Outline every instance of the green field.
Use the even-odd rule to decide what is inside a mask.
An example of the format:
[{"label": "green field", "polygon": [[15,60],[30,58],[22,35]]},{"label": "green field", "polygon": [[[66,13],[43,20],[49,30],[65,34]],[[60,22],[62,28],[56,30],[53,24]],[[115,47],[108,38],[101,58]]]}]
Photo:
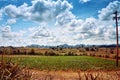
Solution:
[{"label": "green field", "polygon": [[[98,58],[86,56],[21,56],[17,55],[19,56],[15,56],[11,58],[10,57],[7,57],[7,60],[10,60],[11,59],[11,61],[18,63],[22,66],[26,66],[30,68],[38,69],[43,70],[79,70],[77,69],[86,70],[100,70],[98,69],[105,70],[109,70],[118,69],[115,66],[115,61],[111,60],[109,60]],[[120,69],[120,66],[119,67]]]}]

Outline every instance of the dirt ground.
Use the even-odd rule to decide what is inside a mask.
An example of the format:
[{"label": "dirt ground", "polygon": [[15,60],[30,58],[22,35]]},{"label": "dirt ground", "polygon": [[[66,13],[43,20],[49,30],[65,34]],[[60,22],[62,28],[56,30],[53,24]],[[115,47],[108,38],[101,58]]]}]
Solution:
[{"label": "dirt ground", "polygon": [[44,71],[46,70],[42,71],[33,69],[30,69],[29,72],[31,75],[32,80],[120,80],[120,70],[112,71],[75,71],[77,72],[71,71],[46,71],[48,70]]}]

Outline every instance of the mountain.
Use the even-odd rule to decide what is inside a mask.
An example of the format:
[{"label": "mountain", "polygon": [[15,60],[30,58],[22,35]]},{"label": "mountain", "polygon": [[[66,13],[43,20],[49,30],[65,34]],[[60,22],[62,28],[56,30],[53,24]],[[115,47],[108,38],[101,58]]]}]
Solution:
[{"label": "mountain", "polygon": [[84,45],[83,44],[75,45],[71,45],[65,44],[54,46],[48,46],[35,44],[31,44],[33,45],[29,45],[25,47],[36,48],[54,48],[52,47],[57,48],[75,48],[84,47]]},{"label": "mountain", "polygon": [[[109,47],[107,48],[112,47],[116,47],[116,44],[102,45],[86,45],[82,44],[72,45],[65,44],[54,46],[48,46],[44,45],[32,44],[33,45],[29,45],[25,47],[34,48],[76,48],[89,47]],[[120,48],[120,43],[119,46]]]}]

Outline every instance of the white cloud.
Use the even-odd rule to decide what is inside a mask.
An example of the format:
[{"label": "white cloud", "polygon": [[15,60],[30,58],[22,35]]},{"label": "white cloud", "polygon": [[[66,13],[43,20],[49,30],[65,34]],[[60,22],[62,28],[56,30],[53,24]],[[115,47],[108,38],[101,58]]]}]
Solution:
[{"label": "white cloud", "polygon": [[16,18],[20,16],[21,16],[21,12],[20,9],[18,9],[15,5],[11,5],[11,4],[7,6],[4,8],[4,9],[7,15],[12,18]]},{"label": "white cloud", "polygon": [[56,17],[56,25],[61,26],[66,26],[70,24],[70,22],[74,22],[72,20],[76,19],[75,18],[75,17],[71,12],[67,11],[61,14]]},{"label": "white cloud", "polygon": [[3,13],[3,9],[0,9],[0,20],[2,20]]},{"label": "white cloud", "polygon": [[85,3],[90,1],[92,0],[79,0],[79,2]]},{"label": "white cloud", "polygon": [[55,20],[57,16],[58,16],[65,12],[69,12],[72,7],[72,5],[65,0],[64,1],[58,0],[59,1],[44,0],[34,0],[33,2],[32,0],[32,4],[31,6],[27,6],[29,5],[25,3],[22,5],[17,7],[14,5],[9,5],[4,8],[5,13],[12,18],[17,18],[21,17],[27,19],[39,22],[48,22],[53,20],[53,19]]},{"label": "white cloud", "polygon": [[113,16],[113,13],[116,11],[120,12],[120,2],[118,1],[113,1],[112,3],[111,1],[107,7],[102,9],[102,10],[99,11],[99,16],[98,14],[99,19],[104,20],[112,20]]},{"label": "white cloud", "polygon": [[[91,17],[92,18],[87,18],[87,19],[80,22],[80,24],[74,27],[71,26],[64,28],[63,33],[64,31],[64,36],[72,35],[69,37],[67,37],[69,41],[71,38],[71,42],[74,42],[78,44],[82,44],[82,43],[86,44],[90,43],[89,44],[91,43],[94,44],[98,43],[96,44],[105,44],[105,43],[108,44],[108,43],[110,44],[115,43],[115,36],[116,38],[115,31],[115,27],[113,26],[114,22],[112,21],[102,21],[98,19],[93,18]],[[104,40],[104,43],[102,43],[101,42]],[[74,29],[71,29],[72,28]],[[87,42],[88,41],[90,42]]]},{"label": "white cloud", "polygon": [[27,28],[29,29],[27,30],[28,34],[30,33],[32,34],[28,35],[30,39],[32,44],[36,44],[45,45],[54,45],[59,43],[59,41],[57,37],[55,36],[57,36],[56,31],[55,33],[53,29],[49,29],[45,26],[40,26],[38,27]]},{"label": "white cloud", "polygon": [[0,27],[0,30],[2,38],[7,40],[8,39],[9,40],[20,37],[23,35],[23,32],[21,31],[17,33],[18,32],[13,32],[11,31],[11,27],[10,26],[6,26],[4,27]]},{"label": "white cloud", "polygon": [[8,25],[15,24],[16,23],[16,19],[8,19],[7,22]]},{"label": "white cloud", "polygon": [[16,46],[25,45],[23,44],[24,42],[24,37],[23,37],[25,33],[25,31],[13,32],[12,33],[11,26],[3,26],[5,27],[0,27],[0,39],[2,43],[0,45],[3,46],[3,45],[7,46],[14,45],[12,46]]},{"label": "white cloud", "polygon": [[32,27],[34,28],[29,28],[30,33],[32,33],[31,36],[33,38],[39,38],[37,39],[42,38],[47,38],[52,36],[52,32],[51,32],[47,29],[44,27]]},{"label": "white cloud", "polygon": [[[29,28],[24,31],[13,32],[10,26],[2,27],[1,28],[0,40],[4,39],[4,42],[7,42],[7,44],[16,45],[26,45],[33,44],[48,45],[67,44],[72,44],[70,45],[77,44],[110,44],[115,43],[115,27],[113,26],[114,22],[115,21],[109,19],[112,19],[112,13],[115,10],[113,9],[118,9],[119,12],[120,8],[120,5],[119,7],[120,2],[118,1],[111,2],[107,7],[100,10],[99,12],[98,19],[91,17],[84,20],[80,19],[76,19],[78,18],[70,11],[72,9],[72,5],[65,0],[64,1],[58,0],[59,1],[45,0],[34,0],[33,2],[32,0],[32,5],[30,6],[25,3],[22,5],[17,7],[13,5],[9,5],[4,8],[5,14],[12,18],[7,21],[8,24],[13,23],[15,23],[17,18],[21,18],[21,17],[25,19],[36,21],[40,23],[45,22],[47,22],[46,25],[42,25],[39,27],[35,27]],[[54,21],[53,25],[55,26],[50,28],[47,26],[52,26],[48,24],[50,23],[48,22]],[[61,27],[56,27],[58,26],[63,26]]]},{"label": "white cloud", "polygon": [[116,36],[115,35],[115,28],[110,24],[106,26],[104,25],[103,21],[100,21],[94,18],[89,18],[87,19],[83,21],[81,21],[85,23],[80,23],[80,24],[74,27],[72,26],[65,27],[63,28],[64,27],[59,27],[55,29],[49,29],[45,26],[35,27],[29,28],[24,31],[14,32],[12,32],[10,26],[2,27],[1,30],[2,39],[4,39],[3,43],[4,42],[7,42],[8,45],[26,45],[33,44],[48,45],[52,45],[65,44],[69,44],[73,45],[78,44],[96,44],[113,43],[116,41],[114,40]]}]

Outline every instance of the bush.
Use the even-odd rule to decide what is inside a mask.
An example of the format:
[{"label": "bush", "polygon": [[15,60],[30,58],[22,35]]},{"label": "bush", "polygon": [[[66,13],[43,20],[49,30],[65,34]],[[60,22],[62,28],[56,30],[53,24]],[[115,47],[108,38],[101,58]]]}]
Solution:
[{"label": "bush", "polygon": [[90,56],[95,56],[95,54],[90,53]]},{"label": "bush", "polygon": [[35,55],[35,50],[34,49],[30,49],[32,50],[28,53],[31,55]]},{"label": "bush", "polygon": [[56,52],[50,51],[46,51],[44,55],[47,56],[59,56],[59,54],[54,53]]},{"label": "bush", "polygon": [[67,52],[69,53],[64,54],[64,56],[76,56],[78,55],[72,52]]},{"label": "bush", "polygon": [[105,58],[110,58],[110,56],[109,55],[105,55]]},{"label": "bush", "polygon": [[102,57],[102,55],[98,55],[98,57]]},{"label": "bush", "polygon": [[74,56],[74,53],[72,52],[68,52],[68,56]]},{"label": "bush", "polygon": [[[112,57],[114,58],[112,59],[116,59],[116,55]],[[118,59],[120,59],[120,56],[118,56]]]},{"label": "bush", "polygon": [[111,54],[114,54],[114,48],[111,48],[110,51]]},{"label": "bush", "polygon": [[44,54],[40,52],[41,53],[36,53],[36,55],[44,55]]}]

